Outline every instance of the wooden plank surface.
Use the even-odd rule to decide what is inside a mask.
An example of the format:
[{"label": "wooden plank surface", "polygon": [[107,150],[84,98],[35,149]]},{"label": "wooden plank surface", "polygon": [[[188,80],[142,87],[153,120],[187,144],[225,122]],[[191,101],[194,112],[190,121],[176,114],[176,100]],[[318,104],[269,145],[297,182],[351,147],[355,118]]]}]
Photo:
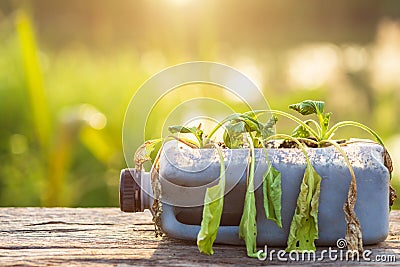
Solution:
[{"label": "wooden plank surface", "polygon": [[[209,256],[200,254],[195,243],[172,239],[165,236],[160,238],[155,238],[151,221],[151,215],[148,211],[143,213],[124,213],[115,208],[0,208],[0,266],[42,266],[46,265],[77,266],[188,266],[227,265],[254,266],[272,264],[286,264],[291,263],[309,265],[327,265],[351,265],[356,262],[333,260],[328,257],[314,262],[304,261],[291,261],[287,255],[288,262],[280,262],[275,256],[273,261],[247,258],[244,247],[219,245],[214,246],[215,255]],[[379,258],[389,258],[394,254],[396,262],[386,263],[369,262],[363,261],[362,264],[375,266],[396,265],[400,264],[400,211],[392,211],[390,218],[390,233],[386,241],[374,246],[367,246],[373,253],[368,257],[374,261],[377,255],[388,255]],[[321,250],[326,248],[318,248],[317,259],[321,254]]]}]

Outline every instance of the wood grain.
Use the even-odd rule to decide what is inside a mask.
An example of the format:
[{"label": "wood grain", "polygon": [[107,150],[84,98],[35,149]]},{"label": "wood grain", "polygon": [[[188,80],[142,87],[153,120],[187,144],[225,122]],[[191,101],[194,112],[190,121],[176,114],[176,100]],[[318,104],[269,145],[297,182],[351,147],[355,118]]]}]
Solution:
[{"label": "wood grain", "polygon": [[[273,261],[268,260],[264,261],[248,258],[244,247],[219,245],[214,246],[215,255],[209,256],[200,254],[195,243],[178,240],[166,237],[156,238],[153,231],[154,227],[151,221],[151,214],[147,211],[143,213],[124,213],[115,208],[0,208],[0,266],[51,266],[55,265],[70,266],[187,266],[229,265],[254,266],[288,264],[288,262],[279,262],[275,256]],[[387,263],[379,263],[379,266],[400,264],[400,211],[392,211],[390,218],[390,233],[386,241],[374,246],[364,247],[373,251],[370,258],[374,259],[376,255],[395,255],[397,262]],[[352,265],[354,262],[334,261],[325,256],[322,261],[312,262],[313,265],[325,264],[332,265]],[[310,261],[298,261],[291,263],[310,265]],[[377,262],[364,262],[363,265],[378,265]],[[318,248],[317,256],[321,254],[322,248]]]}]

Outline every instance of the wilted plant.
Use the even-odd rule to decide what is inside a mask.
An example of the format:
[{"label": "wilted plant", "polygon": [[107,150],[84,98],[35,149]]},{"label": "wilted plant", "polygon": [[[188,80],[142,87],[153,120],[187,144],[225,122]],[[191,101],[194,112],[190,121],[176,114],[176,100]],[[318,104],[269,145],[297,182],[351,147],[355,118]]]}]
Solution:
[{"label": "wilted plant", "polygon": [[[239,237],[245,240],[248,256],[257,258],[256,241],[257,233],[254,179],[255,165],[255,148],[263,148],[265,152],[272,143],[279,141],[301,149],[306,159],[306,166],[297,201],[296,211],[293,217],[287,242],[287,251],[298,250],[316,250],[314,242],[318,237],[318,205],[319,201],[321,177],[315,170],[307,155],[306,146],[317,147],[333,146],[339,151],[347,165],[352,178],[344,210],[347,223],[346,236],[349,249],[362,251],[362,234],[360,224],[354,210],[357,194],[356,178],[350,162],[340,145],[346,141],[332,140],[336,130],[345,126],[355,126],[367,131],[384,147],[382,139],[370,128],[360,123],[352,121],[345,121],[337,123],[329,128],[331,113],[325,113],[324,109],[325,105],[323,101],[308,100],[288,106],[303,115],[316,115],[318,120],[308,119],[304,121],[288,113],[277,110],[264,110],[252,111],[241,114],[236,113],[229,116],[223,120],[206,136],[200,126],[196,127],[173,126],[168,128],[172,134],[181,133],[194,135],[197,141],[175,136],[168,136],[167,139],[173,138],[193,148],[199,148],[216,147],[219,154],[221,163],[219,183],[206,191],[201,228],[197,238],[197,242],[200,252],[207,254],[213,254],[212,246],[217,234],[222,214],[223,202],[223,196],[225,189],[225,175],[223,157],[219,147],[213,140],[213,135],[224,125],[223,145],[230,149],[241,148],[249,148],[250,152],[249,170],[247,180],[247,186],[242,216],[239,227]],[[263,185],[264,207],[267,219],[274,221],[278,226],[282,228],[281,215],[281,173],[271,165],[267,155],[267,170],[263,176]],[[137,151],[145,151],[144,155],[135,154],[135,162],[142,160],[152,160],[155,171],[163,139],[148,141]],[[290,135],[275,133],[276,116],[283,116],[299,124]],[[162,207],[159,201],[161,194],[161,187],[155,176],[151,176],[156,199],[153,209],[161,212]],[[258,116],[266,113],[273,114],[267,123],[260,122]],[[390,157],[386,152],[386,166],[391,170]],[[160,221],[156,217],[155,222]]]}]

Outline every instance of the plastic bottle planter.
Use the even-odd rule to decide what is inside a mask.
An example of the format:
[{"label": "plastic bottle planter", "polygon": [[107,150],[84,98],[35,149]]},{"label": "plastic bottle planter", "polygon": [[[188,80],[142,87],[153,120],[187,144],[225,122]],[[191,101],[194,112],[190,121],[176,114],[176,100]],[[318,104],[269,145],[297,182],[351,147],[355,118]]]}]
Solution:
[{"label": "plastic bottle planter", "polygon": [[[212,149],[191,149],[175,142],[170,142],[165,145],[160,161],[160,170],[159,174],[162,187],[163,212],[161,218],[162,229],[168,236],[188,240],[195,240],[200,229],[203,202],[206,189],[218,181],[220,164],[216,151]],[[383,148],[377,144],[366,142],[354,142],[343,147],[354,169],[357,180],[358,195],[355,211],[361,223],[364,245],[373,244],[386,240],[389,228],[389,200],[389,174],[383,159]],[[282,200],[282,230],[273,222],[266,219],[263,206],[262,177],[267,168],[265,150],[256,149],[256,168],[255,179],[258,235],[257,240],[258,245],[285,246],[299,193],[305,167],[305,158],[300,149],[267,149],[271,164],[281,172]],[[346,225],[343,207],[346,199],[351,178],[349,171],[341,155],[332,147],[324,148],[308,148],[307,152],[314,167],[322,178],[318,218],[319,238],[315,244],[330,246],[335,245],[337,240],[345,237]],[[246,186],[246,175],[249,153],[249,149],[224,149],[226,172],[226,192],[222,218],[216,243],[229,244],[245,244],[238,236],[238,227],[243,209]],[[120,197],[122,210],[130,212],[143,211],[151,208],[152,196],[149,173],[137,173],[132,169],[126,169],[121,171]]]}]

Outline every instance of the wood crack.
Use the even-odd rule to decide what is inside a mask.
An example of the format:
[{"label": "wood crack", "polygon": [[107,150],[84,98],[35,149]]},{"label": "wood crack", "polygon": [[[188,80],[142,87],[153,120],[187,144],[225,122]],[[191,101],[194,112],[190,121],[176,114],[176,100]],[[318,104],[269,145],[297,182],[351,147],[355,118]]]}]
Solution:
[{"label": "wood crack", "polygon": [[47,221],[49,222],[45,222],[30,224],[25,225],[28,226],[34,226],[49,225],[56,224],[73,225],[86,225],[90,226],[97,225],[108,225],[106,226],[116,225],[113,223],[83,223],[73,222],[55,221]]},{"label": "wood crack", "polygon": [[74,232],[91,231],[95,229],[68,229],[62,228],[60,229],[26,229],[8,230],[0,230],[0,233],[11,233],[9,234],[16,233],[27,233],[44,232],[50,233],[69,232]]}]

